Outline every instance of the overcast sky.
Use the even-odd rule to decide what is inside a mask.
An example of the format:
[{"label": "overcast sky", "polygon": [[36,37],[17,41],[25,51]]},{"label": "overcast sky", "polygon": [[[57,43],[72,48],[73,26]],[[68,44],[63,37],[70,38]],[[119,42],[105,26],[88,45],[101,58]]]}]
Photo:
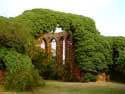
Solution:
[{"label": "overcast sky", "polygon": [[0,14],[1,16],[12,17],[16,16],[20,14],[24,11],[29,9],[38,8],[44,8],[51,9],[59,11],[61,11],[65,12],[78,14],[90,17],[94,19],[96,23],[96,26],[99,31],[102,35],[111,36],[125,36],[125,0],[0,0]]}]

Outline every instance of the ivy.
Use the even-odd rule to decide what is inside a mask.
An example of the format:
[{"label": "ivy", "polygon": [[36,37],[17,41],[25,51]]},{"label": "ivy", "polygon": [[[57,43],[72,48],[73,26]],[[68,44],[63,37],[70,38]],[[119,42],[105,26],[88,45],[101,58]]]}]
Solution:
[{"label": "ivy", "polygon": [[[87,76],[87,78],[91,78],[93,76],[88,73],[94,73],[94,75],[99,73],[99,71],[103,71],[106,72],[110,70],[120,71],[121,72],[125,75],[125,51],[125,38],[123,37],[107,37],[100,35],[100,34],[96,28],[96,26],[94,20],[90,18],[85,16],[68,13],[65,13],[51,10],[47,9],[34,9],[25,11],[20,15],[14,18],[10,18],[0,17],[0,48],[4,48],[15,51],[15,52],[21,54],[28,55],[33,59],[32,61],[36,62],[34,61],[40,62],[39,60],[43,59],[42,58],[38,56],[40,56],[39,54],[35,56],[32,55],[32,49],[31,49],[34,42],[35,38],[39,37],[44,32],[48,33],[51,32],[55,32],[56,27],[59,27],[70,34],[71,34],[74,44],[74,60],[81,70],[86,72]],[[6,52],[5,50],[0,50],[0,57],[3,57]],[[39,59],[37,58],[41,58],[42,59],[37,60]],[[14,55],[13,57],[10,58],[14,58]],[[20,55],[20,56],[24,57],[21,55]],[[0,62],[4,62],[2,61],[0,61]],[[39,65],[40,64],[36,65],[39,66]]]},{"label": "ivy", "polygon": [[78,27],[80,31],[84,29],[80,27],[84,27],[85,30],[96,33],[97,29],[96,31],[95,23],[92,19],[84,16],[72,14],[70,13],[66,13],[54,11],[46,9],[31,9],[33,10],[28,10],[24,12],[23,13],[23,14],[16,17],[14,19],[17,21],[25,24],[31,28],[32,32],[36,38],[37,37],[40,36],[42,32],[49,32],[54,31],[57,26],[61,27],[64,31],[77,31]]},{"label": "ivy", "polygon": [[[43,85],[44,85],[44,83],[39,75],[37,71],[34,67],[32,63],[30,58],[26,55],[18,53],[12,50],[9,50],[4,48],[0,48],[0,60],[2,60],[4,65],[5,65],[6,74],[5,83],[5,85],[4,83],[6,89],[11,90],[19,90],[19,91],[31,89],[36,86]],[[1,65],[1,61],[0,63]]]}]

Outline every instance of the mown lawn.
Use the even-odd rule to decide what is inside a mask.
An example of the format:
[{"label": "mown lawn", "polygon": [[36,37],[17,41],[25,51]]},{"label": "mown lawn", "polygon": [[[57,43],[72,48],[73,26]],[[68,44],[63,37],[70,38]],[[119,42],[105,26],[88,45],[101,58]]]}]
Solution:
[{"label": "mown lawn", "polygon": [[125,84],[116,83],[112,82],[96,82],[84,83],[72,82],[68,82],[52,81],[48,81],[47,79],[46,84],[46,86],[42,88],[40,87],[36,88],[31,92],[23,92],[19,93],[18,91],[18,93],[14,92],[4,92],[6,93],[2,92],[2,93],[0,91],[0,94],[121,94],[125,94]]}]

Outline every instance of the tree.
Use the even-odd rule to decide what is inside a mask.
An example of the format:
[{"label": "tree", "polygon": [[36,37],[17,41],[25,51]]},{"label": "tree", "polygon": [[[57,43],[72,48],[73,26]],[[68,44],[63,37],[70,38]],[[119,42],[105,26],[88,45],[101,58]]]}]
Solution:
[{"label": "tree", "polygon": [[[125,82],[125,80],[123,79],[125,76],[125,37],[119,37],[121,36],[117,37],[112,37],[113,43],[113,50],[112,48],[113,53],[113,57],[112,60],[113,58],[113,63],[111,69],[111,77],[112,75],[111,79],[116,80],[122,81]],[[117,79],[114,79],[115,78]]]},{"label": "tree", "polygon": [[43,85],[43,81],[41,81],[41,77],[40,77],[38,72],[34,67],[31,61],[31,59],[28,55],[28,51],[29,47],[33,44],[34,39],[28,31],[26,32],[27,29],[24,28],[23,25],[20,24],[12,21],[9,19],[2,17],[0,17],[0,36],[0,68],[2,68],[6,71],[5,84],[4,84],[7,89],[24,90],[31,89],[35,86],[39,86],[41,82]]},{"label": "tree", "polygon": [[26,27],[21,24],[17,23],[13,21],[11,21],[8,19],[9,20],[5,19],[7,20],[2,19],[2,21],[0,23],[1,24],[3,25],[0,25],[0,28],[3,28],[1,29],[0,30],[0,46],[1,46],[11,49],[11,48],[16,50],[18,52],[22,53],[26,53],[29,47],[33,45],[33,43],[34,39],[28,31],[28,29],[24,28]]}]

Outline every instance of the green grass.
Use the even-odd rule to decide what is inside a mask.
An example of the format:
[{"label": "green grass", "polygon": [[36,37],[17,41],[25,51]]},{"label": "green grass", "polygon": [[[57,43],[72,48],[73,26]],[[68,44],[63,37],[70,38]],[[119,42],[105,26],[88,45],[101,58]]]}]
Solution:
[{"label": "green grass", "polygon": [[93,82],[87,83],[71,82],[67,82],[53,81],[49,81],[47,79],[46,83],[46,86],[42,88],[41,87],[35,88],[34,89],[32,92],[24,92],[18,93],[14,92],[16,93],[12,92],[14,93],[9,92],[3,93],[1,94],[125,94],[125,84],[116,83],[112,82]]},{"label": "green grass", "polygon": [[125,84],[114,83],[108,82],[100,82],[92,83],[94,82],[88,83],[81,83],[71,82],[67,82],[51,81],[46,81],[46,85],[45,87],[41,89],[41,88],[36,89],[38,90],[34,90],[34,94],[125,94]]}]

